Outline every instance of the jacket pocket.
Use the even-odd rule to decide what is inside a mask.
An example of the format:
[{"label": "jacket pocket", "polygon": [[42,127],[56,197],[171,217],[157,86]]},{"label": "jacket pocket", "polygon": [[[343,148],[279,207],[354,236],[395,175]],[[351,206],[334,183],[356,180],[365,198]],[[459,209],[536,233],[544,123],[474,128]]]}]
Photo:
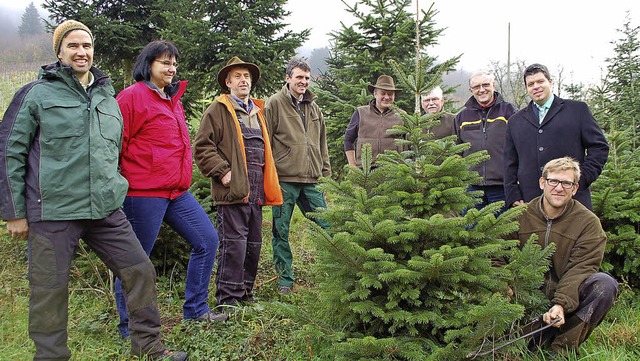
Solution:
[{"label": "jacket pocket", "polygon": [[100,132],[103,138],[107,139],[119,144],[121,139],[122,133],[122,123],[120,119],[120,115],[118,111],[112,107],[107,106],[100,103],[96,108],[98,119],[99,124]]},{"label": "jacket pocket", "polygon": [[40,126],[42,135],[45,141],[63,138],[78,137],[83,135],[85,131],[85,115],[86,110],[82,102],[75,100],[46,99],[42,101],[43,112],[40,119]]},{"label": "jacket pocket", "polygon": [[283,145],[283,148],[279,150],[275,155],[274,153],[274,160],[277,164],[278,163],[282,162],[285,158],[289,156],[291,152],[291,148]]},{"label": "jacket pocket", "polygon": [[320,150],[318,146],[313,145],[309,145],[308,149],[309,155],[308,159],[309,165],[309,176],[314,178],[318,178],[322,176],[322,168],[323,164],[322,155]]}]

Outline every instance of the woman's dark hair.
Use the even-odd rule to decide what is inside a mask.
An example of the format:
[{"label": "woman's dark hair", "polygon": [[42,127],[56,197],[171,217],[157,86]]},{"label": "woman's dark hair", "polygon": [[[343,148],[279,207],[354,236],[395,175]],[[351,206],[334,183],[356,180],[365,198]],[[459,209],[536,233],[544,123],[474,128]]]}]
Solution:
[{"label": "woman's dark hair", "polygon": [[138,56],[134,65],[132,73],[133,78],[137,81],[149,81],[151,76],[151,64],[159,57],[165,55],[170,58],[174,56],[177,61],[179,53],[176,47],[172,42],[163,40],[158,40],[148,43]]}]

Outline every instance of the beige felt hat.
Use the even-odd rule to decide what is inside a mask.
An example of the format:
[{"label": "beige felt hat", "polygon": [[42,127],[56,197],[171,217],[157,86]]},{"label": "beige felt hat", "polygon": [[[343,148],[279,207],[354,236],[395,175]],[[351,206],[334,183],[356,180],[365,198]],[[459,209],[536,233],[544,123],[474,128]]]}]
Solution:
[{"label": "beige felt hat", "polygon": [[226,79],[229,72],[232,68],[236,67],[240,67],[247,68],[251,74],[251,78],[252,88],[257,83],[260,77],[260,69],[256,64],[245,62],[238,57],[234,56],[228,61],[226,66],[221,69],[218,74],[218,82],[222,89],[227,89],[226,83]]}]

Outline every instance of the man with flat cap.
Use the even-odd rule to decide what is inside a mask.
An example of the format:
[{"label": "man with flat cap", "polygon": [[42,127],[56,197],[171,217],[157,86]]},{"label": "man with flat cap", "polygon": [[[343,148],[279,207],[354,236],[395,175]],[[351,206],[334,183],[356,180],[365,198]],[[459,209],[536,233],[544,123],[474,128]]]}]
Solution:
[{"label": "man with flat cap", "polygon": [[128,189],[128,181],[117,171],[123,128],[123,121],[110,79],[93,65],[94,39],[90,29],[80,22],[69,20],[59,25],[53,33],[53,49],[58,61],[42,67],[39,79],[26,85],[16,93],[0,124],[0,205],[3,219],[7,220],[7,231],[11,236],[28,240],[28,275],[31,294],[29,306],[29,334],[35,345],[34,360],[70,360],[71,354],[68,344],[68,281],[74,252],[81,238],[122,282],[128,314],[132,355],[145,356],[150,360],[186,360],[187,353],[167,351],[160,338],[160,315],[158,309],[154,267],[143,249],[121,207]]},{"label": "man with flat cap", "polygon": [[253,287],[257,272],[262,240],[261,232],[262,218],[262,205],[282,205],[282,198],[263,111],[264,107],[263,101],[250,97],[250,91],[260,78],[260,70],[255,64],[246,62],[234,56],[218,73],[218,83],[227,94],[221,94],[205,111],[194,143],[194,159],[203,175],[211,178],[212,197],[217,207],[217,225],[220,242],[217,255],[218,269],[216,279],[216,298],[219,306],[233,306],[254,302]]},{"label": "man with flat cap", "polygon": [[357,108],[353,114],[344,135],[344,149],[349,165],[361,167],[361,150],[363,144],[371,144],[372,148],[372,157],[374,164],[377,155],[382,153],[386,150],[402,150],[394,144],[398,136],[386,133],[396,125],[402,125],[403,121],[391,107],[395,100],[396,93],[401,92],[401,89],[396,88],[392,77],[388,75],[380,75],[375,84],[369,84],[368,89],[372,94],[374,98],[368,104]]}]

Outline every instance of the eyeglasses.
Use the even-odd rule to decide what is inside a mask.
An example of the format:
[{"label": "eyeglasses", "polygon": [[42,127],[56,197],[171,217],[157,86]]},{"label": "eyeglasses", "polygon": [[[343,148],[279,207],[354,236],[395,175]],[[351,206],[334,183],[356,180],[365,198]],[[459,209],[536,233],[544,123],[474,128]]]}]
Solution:
[{"label": "eyeglasses", "polygon": [[488,89],[493,85],[490,83],[483,83],[478,85],[470,86],[470,88],[471,90],[476,91],[480,90],[481,88]]},{"label": "eyeglasses", "polygon": [[168,69],[172,67],[176,69],[178,68],[178,64],[177,62],[173,62],[173,63],[167,60],[155,60],[153,61],[161,63],[164,67]]},{"label": "eyeglasses", "polygon": [[576,182],[568,181],[565,180],[563,181],[556,179],[549,178],[545,178],[546,184],[553,188],[554,188],[558,186],[558,184],[561,184],[563,188],[568,189],[572,189],[576,184]]}]

